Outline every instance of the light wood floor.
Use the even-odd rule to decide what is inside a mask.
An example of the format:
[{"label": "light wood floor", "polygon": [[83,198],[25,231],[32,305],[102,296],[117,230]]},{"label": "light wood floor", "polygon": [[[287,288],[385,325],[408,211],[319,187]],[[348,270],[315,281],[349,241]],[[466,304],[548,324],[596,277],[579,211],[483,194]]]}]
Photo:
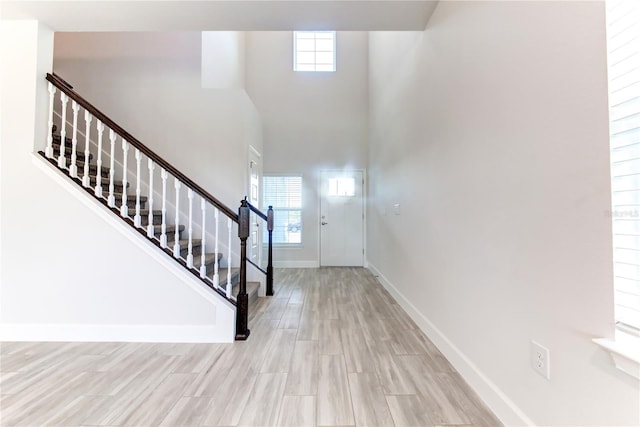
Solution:
[{"label": "light wood floor", "polygon": [[276,295],[253,304],[250,321],[251,335],[248,341],[229,344],[62,343],[0,343],[0,424],[4,426],[64,425],[209,426],[440,426],[455,425],[492,427],[501,425],[446,360],[367,270],[352,268],[276,270]]}]

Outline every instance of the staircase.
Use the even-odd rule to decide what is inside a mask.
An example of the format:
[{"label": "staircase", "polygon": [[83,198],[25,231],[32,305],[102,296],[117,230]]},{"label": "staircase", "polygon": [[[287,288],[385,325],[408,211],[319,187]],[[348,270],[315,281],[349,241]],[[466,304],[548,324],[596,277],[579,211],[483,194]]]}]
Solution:
[{"label": "staircase", "polygon": [[[38,153],[75,183],[87,191],[87,196],[96,199],[147,239],[167,256],[167,262],[177,262],[219,295],[236,306],[236,339],[241,340],[248,338],[248,308],[258,297],[259,282],[247,282],[247,264],[267,277],[267,295],[273,295],[272,285],[271,234],[273,227],[273,212],[271,208],[265,215],[243,199],[237,213],[227,207],[147,147],[133,137],[73,90],[72,86],[58,76],[48,74],[50,100],[49,129],[46,148]],[[266,221],[269,232],[268,266],[264,268],[247,259],[246,242],[249,236],[249,217],[251,213]]]}]

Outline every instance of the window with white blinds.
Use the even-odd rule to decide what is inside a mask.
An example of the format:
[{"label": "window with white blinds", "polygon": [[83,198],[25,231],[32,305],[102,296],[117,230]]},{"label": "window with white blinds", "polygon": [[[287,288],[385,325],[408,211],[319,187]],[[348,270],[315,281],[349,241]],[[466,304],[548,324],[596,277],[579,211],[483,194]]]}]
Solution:
[{"label": "window with white blinds", "polygon": [[332,72],[336,71],[336,35],[335,31],[322,31],[318,32],[304,31],[294,31],[294,71],[309,71]]},{"label": "window with white blinds", "polygon": [[616,323],[640,329],[640,0],[607,0],[607,23],[609,88],[611,161],[612,183],[612,206],[615,302]]},{"label": "window with white blinds", "polygon": [[[302,243],[302,176],[263,176],[263,184],[264,206],[272,206],[274,213],[273,243],[283,245],[298,245]],[[268,242],[268,236],[265,227],[264,242]]]}]

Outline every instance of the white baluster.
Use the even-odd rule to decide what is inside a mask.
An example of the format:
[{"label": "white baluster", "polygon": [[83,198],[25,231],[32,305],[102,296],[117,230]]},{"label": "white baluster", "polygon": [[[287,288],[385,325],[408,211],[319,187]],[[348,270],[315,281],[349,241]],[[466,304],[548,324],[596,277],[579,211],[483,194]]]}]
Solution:
[{"label": "white baluster", "polygon": [[114,131],[110,129],[110,135],[109,133],[110,143],[110,159],[109,182],[109,187],[108,206],[113,208],[115,205],[114,187],[115,171],[115,147],[116,135]]},{"label": "white baluster", "polygon": [[206,202],[204,198],[201,198],[202,225],[201,236],[201,260],[200,273],[200,277],[204,279],[206,276],[206,267],[205,263],[206,259],[206,247],[205,243],[206,239],[206,226],[205,228],[206,222],[205,218],[206,210]]},{"label": "white baluster", "polygon": [[136,167],[136,203],[134,221],[134,225],[137,227],[141,227],[140,202],[140,192],[141,194],[140,184],[141,176],[140,171],[142,155],[140,151],[136,147],[135,151]]},{"label": "white baluster", "polygon": [[102,165],[102,138],[104,130],[104,124],[99,120],[97,120],[97,126],[96,124],[98,135],[97,137],[98,141],[98,154],[97,163],[96,182],[95,191],[94,193],[96,197],[102,197],[102,171],[101,173]]},{"label": "white baluster", "polygon": [[55,98],[56,88],[53,84],[49,82],[48,84],[49,98],[49,113],[48,122],[47,145],[45,151],[46,157],[50,159],[53,157],[53,149],[52,145],[53,141],[53,124],[54,102]]},{"label": "white baluster", "polygon": [[76,152],[77,148],[77,128],[78,112],[80,107],[75,100],[72,100],[73,121],[72,136],[72,140],[71,163],[69,171],[72,177],[77,177],[77,156]]},{"label": "white baluster", "polygon": [[181,257],[180,256],[179,231],[179,217],[180,213],[179,208],[179,196],[181,185],[180,181],[176,177],[174,186],[176,191],[175,190],[176,195],[175,210],[175,220],[174,241],[173,254],[175,258]]},{"label": "white baluster", "polygon": [[192,268],[193,266],[193,260],[192,231],[193,233],[192,224],[192,205],[194,195],[193,190],[189,188],[188,191],[189,208],[188,227],[188,240],[187,263],[187,267]]},{"label": "white baluster", "polygon": [[214,267],[213,284],[215,289],[219,288],[219,264],[218,260],[219,244],[219,210],[216,208],[214,208],[215,230],[215,250]]},{"label": "white baluster", "polygon": [[123,161],[122,191],[121,209],[120,213],[122,217],[128,217],[127,194],[127,171],[128,153],[129,147],[127,142],[123,137],[122,141]]},{"label": "white baluster", "polygon": [[[90,187],[89,166],[90,144],[90,126],[93,118],[91,114],[85,110],[84,118],[85,120],[85,150],[84,152],[85,158],[83,176],[83,187]],[[99,177],[95,178],[99,180]]]},{"label": "white baluster", "polygon": [[166,222],[166,190],[168,174],[166,170],[163,168],[161,169],[162,189],[162,219],[161,230],[160,243],[162,248],[167,248]]},{"label": "white baluster", "polygon": [[232,293],[231,272],[231,258],[232,226],[232,221],[229,217],[227,226],[228,230],[228,249],[227,270],[226,293],[227,298],[231,298]]},{"label": "white baluster", "polygon": [[66,121],[68,97],[67,95],[61,92],[62,115],[61,117],[60,144],[60,148],[58,160],[58,167],[62,168],[66,168],[65,148],[66,130]]},{"label": "white baluster", "polygon": [[153,212],[153,201],[154,187],[153,183],[154,179],[154,173],[155,165],[151,158],[148,159],[149,180],[148,203],[148,218],[147,235],[150,239],[154,237]]}]

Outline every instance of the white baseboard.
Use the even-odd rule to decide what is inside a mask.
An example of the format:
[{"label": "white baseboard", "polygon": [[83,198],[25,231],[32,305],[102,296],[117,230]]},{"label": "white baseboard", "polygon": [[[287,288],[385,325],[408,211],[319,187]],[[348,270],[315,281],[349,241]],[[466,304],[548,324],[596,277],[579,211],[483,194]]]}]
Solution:
[{"label": "white baseboard", "polygon": [[315,260],[274,260],[274,268],[319,268],[319,263]]},{"label": "white baseboard", "polygon": [[402,307],[417,325],[431,340],[486,404],[502,422],[506,426],[535,426],[534,422],[503,392],[452,342],[423,314],[414,306],[410,299],[403,295],[374,265],[367,261],[368,268],[385,288]]},{"label": "white baseboard", "polygon": [[0,324],[0,342],[10,342],[15,341],[28,342],[133,342],[208,343],[229,343],[234,341],[234,328],[229,325],[190,325],[97,325],[63,324],[6,324]]}]

